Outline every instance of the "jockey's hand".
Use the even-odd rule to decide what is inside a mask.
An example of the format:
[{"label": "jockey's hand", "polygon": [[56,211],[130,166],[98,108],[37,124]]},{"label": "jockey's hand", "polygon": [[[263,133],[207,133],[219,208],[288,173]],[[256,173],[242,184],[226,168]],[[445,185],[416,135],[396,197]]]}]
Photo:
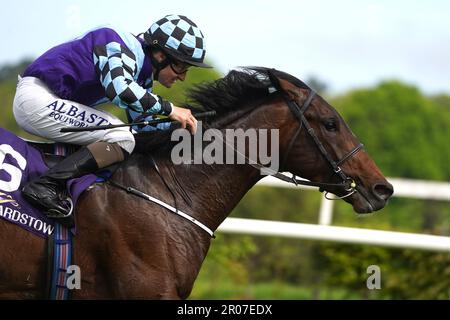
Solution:
[{"label": "jockey's hand", "polygon": [[173,105],[172,108],[172,112],[169,117],[172,120],[174,120],[182,124],[182,128],[188,128],[190,131],[194,136],[197,130],[197,120],[193,115],[190,109],[183,108]]}]

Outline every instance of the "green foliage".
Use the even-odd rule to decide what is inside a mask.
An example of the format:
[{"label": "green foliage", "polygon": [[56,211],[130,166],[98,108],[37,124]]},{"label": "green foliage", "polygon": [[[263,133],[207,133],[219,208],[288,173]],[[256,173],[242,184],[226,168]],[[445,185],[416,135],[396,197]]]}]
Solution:
[{"label": "green foliage", "polygon": [[314,288],[289,284],[290,283],[277,281],[267,282],[260,282],[244,286],[228,281],[214,281],[212,278],[210,283],[206,283],[206,281],[198,282],[189,298],[193,300],[200,299],[206,300],[211,299],[234,299],[271,300],[275,299],[288,300],[300,300],[323,299],[331,300],[350,299],[361,299],[361,296],[344,288],[333,288],[325,287],[318,291]]},{"label": "green foliage", "polygon": [[[327,285],[349,288],[367,298],[378,299],[448,299],[450,295],[450,282],[449,273],[450,253],[438,253],[410,250],[391,249],[376,247],[347,245],[323,244],[321,252],[323,253],[325,275],[324,280]],[[367,268],[370,264],[380,266],[381,274],[381,290],[367,290],[366,283],[368,277]]]},{"label": "green foliage", "polygon": [[252,254],[258,254],[259,249],[256,247],[252,238],[247,236],[237,238],[227,235],[220,236],[221,241],[213,241],[212,246],[215,249],[210,251],[201,271],[201,277],[205,279],[199,282],[199,287],[196,286],[196,293],[191,297],[203,297],[208,299],[215,298],[220,298],[220,296],[215,296],[218,284],[225,284],[224,286],[220,285],[221,294],[225,294],[231,298],[236,299],[246,298],[246,294],[245,290],[241,291],[236,291],[236,287],[247,288],[250,282],[251,271],[247,266],[250,262]]},{"label": "green foliage", "polygon": [[7,81],[17,81],[18,75],[22,73],[25,69],[32,61],[31,59],[24,59],[19,62],[15,64],[5,65],[0,67],[0,82]]},{"label": "green foliage", "polygon": [[417,88],[394,81],[380,83],[376,88],[357,90],[331,100],[355,133],[365,144],[368,151],[385,174],[389,176],[434,180],[450,180],[449,153],[448,137],[450,137],[450,108],[439,107],[439,103],[447,101],[444,97],[430,99],[422,95]]},{"label": "green foliage", "polygon": [[298,192],[298,190],[278,188],[274,188],[262,186],[254,186],[246,195],[233,211],[231,216],[261,219],[272,219],[276,217],[277,220],[308,223],[317,223],[317,211],[319,210],[321,198],[319,193],[315,191],[310,191]]}]

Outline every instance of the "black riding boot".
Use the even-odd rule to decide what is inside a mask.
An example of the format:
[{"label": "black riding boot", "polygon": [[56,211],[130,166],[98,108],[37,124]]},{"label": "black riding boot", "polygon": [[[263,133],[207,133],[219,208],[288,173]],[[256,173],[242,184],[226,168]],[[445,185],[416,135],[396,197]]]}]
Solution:
[{"label": "black riding boot", "polygon": [[95,172],[98,168],[97,162],[90,151],[86,147],[82,147],[81,149],[69,156],[63,160],[40,177],[26,184],[22,190],[22,194],[26,200],[35,206],[43,210],[49,217],[58,218],[64,218],[69,216],[71,209],[63,195],[66,189],[66,180],[79,177],[83,175]]}]

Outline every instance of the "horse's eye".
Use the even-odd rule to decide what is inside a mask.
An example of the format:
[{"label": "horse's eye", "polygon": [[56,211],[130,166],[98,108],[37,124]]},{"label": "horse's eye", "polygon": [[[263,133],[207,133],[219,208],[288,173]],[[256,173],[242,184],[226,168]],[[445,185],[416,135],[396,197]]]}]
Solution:
[{"label": "horse's eye", "polygon": [[338,130],[338,128],[337,123],[335,119],[328,119],[324,121],[324,125],[327,131],[333,131],[333,132]]}]

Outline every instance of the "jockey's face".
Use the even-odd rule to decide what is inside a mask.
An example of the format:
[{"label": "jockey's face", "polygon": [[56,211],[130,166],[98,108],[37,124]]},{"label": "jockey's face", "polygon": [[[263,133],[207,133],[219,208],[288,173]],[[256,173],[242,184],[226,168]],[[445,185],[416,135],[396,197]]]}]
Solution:
[{"label": "jockey's face", "polygon": [[[177,80],[184,81],[189,67],[188,65],[182,63],[182,62],[175,61],[161,70],[158,77],[158,81],[165,87],[170,88]],[[155,58],[160,62],[167,58],[163,52],[159,52],[155,54]]]}]

